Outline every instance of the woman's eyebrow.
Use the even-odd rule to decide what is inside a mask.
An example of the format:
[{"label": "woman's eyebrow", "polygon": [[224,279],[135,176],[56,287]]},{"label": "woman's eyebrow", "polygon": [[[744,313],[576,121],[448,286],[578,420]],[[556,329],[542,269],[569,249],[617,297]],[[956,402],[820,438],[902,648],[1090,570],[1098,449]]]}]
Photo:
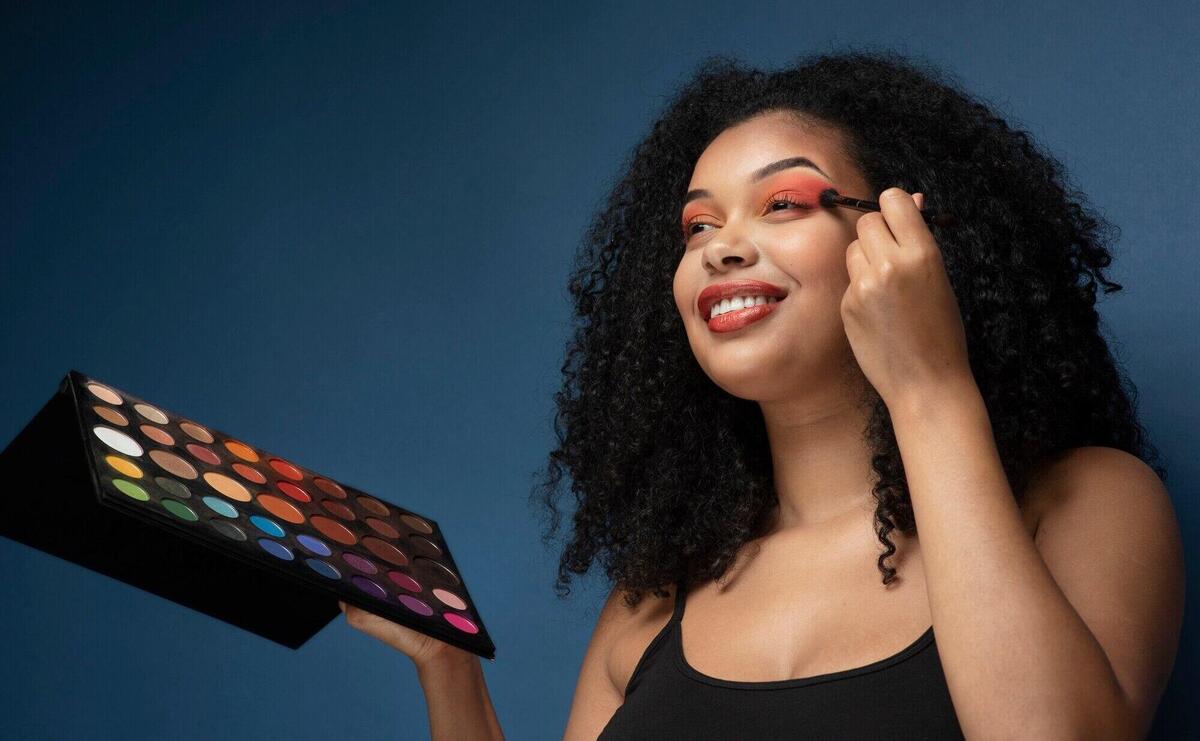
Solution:
[{"label": "woman's eyebrow", "polygon": [[[779,171],[794,167],[807,167],[815,170],[831,181],[832,178],[807,157],[797,156],[780,160],[767,165],[752,173],[751,182],[757,182]],[[711,192],[704,189],[694,189],[686,194],[683,201],[685,205],[691,201],[700,198],[711,197]]]}]

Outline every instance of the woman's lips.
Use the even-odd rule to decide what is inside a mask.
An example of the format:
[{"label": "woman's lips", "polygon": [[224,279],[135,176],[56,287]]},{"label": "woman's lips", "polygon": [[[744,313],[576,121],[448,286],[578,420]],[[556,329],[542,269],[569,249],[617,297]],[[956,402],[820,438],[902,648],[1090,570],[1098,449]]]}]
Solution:
[{"label": "woman's lips", "polygon": [[707,320],[707,326],[711,331],[721,333],[735,331],[764,318],[777,309],[781,302],[761,304],[737,310],[732,310],[711,318]]}]

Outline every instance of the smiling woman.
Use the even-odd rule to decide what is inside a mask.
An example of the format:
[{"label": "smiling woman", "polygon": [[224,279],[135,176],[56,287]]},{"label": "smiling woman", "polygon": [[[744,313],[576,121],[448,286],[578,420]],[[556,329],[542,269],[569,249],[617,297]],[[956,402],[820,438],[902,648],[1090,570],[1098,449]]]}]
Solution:
[{"label": "smiling woman", "polygon": [[[557,533],[562,483],[569,477],[574,507],[555,585],[561,595],[598,561],[613,585],[582,662],[566,738],[960,738],[965,735],[1064,738],[1133,737],[1147,728],[1173,662],[1182,610],[1182,551],[1156,451],[1143,434],[1123,376],[1098,329],[1095,289],[1120,290],[1102,271],[1111,262],[1101,219],[1068,194],[1059,163],[938,72],[889,53],[815,54],[779,71],[763,72],[720,57],[707,59],[651,128],[587,233],[570,286],[579,322],[566,354],[555,426],[558,442],[536,494]],[[426,691],[434,737],[501,737],[476,658],[351,608],[350,623],[413,656]],[[867,213],[823,205],[817,197],[827,186],[852,199],[877,200],[880,210]],[[926,225],[925,206],[957,220]]]}]

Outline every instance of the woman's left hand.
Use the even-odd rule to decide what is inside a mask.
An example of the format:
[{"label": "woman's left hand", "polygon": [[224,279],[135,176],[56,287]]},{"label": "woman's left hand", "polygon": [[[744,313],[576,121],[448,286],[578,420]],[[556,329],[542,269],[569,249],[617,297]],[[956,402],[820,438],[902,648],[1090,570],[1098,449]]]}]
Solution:
[{"label": "woman's left hand", "polygon": [[956,298],[944,268],[940,249],[919,211],[924,202],[924,197],[895,187],[886,189],[879,197],[881,212],[866,212],[856,220],[858,237],[847,246],[846,259],[850,282],[841,304],[841,314],[850,344],[862,371],[890,409],[916,395],[939,392],[948,384],[974,383],[969,364],[964,327]]}]

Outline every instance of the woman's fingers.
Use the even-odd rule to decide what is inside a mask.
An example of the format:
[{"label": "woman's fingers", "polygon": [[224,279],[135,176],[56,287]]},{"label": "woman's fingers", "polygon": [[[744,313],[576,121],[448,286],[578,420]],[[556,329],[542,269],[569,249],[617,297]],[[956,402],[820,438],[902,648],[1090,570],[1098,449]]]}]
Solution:
[{"label": "woman's fingers", "polygon": [[394,622],[363,609],[338,600],[339,609],[346,615],[347,623],[353,628],[383,642],[407,655],[418,664],[431,658],[443,650],[454,648],[432,637]]}]

